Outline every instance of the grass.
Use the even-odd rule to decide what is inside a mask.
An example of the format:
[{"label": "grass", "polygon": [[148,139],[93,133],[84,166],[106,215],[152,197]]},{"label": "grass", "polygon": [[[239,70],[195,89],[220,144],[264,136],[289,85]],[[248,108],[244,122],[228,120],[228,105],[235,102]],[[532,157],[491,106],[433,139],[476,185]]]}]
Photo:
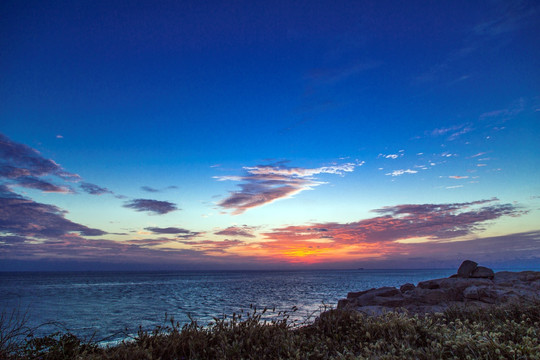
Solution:
[{"label": "grass", "polygon": [[[400,314],[391,312],[377,317],[368,317],[353,311],[331,310],[324,312],[311,324],[298,324],[290,319],[290,313],[279,313],[271,320],[264,320],[268,314],[266,308],[262,311],[252,308],[249,312],[216,319],[208,326],[201,326],[195,321],[183,326],[170,319],[168,323],[149,331],[139,330],[137,335],[113,346],[103,347],[92,341],[84,341],[69,333],[57,333],[37,338],[30,335],[23,342],[6,344],[0,343],[0,358],[11,359],[258,359],[486,359],[540,359],[540,302],[479,310],[450,309],[444,313],[423,316]],[[9,333],[9,328],[0,331]]]}]

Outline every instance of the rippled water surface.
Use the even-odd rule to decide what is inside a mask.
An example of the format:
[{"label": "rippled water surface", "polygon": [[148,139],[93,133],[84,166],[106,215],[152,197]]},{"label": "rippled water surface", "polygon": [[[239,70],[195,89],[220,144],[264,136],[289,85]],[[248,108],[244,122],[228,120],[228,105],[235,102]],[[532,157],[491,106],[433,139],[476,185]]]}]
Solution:
[{"label": "rippled water surface", "polygon": [[[181,323],[189,322],[189,315],[201,324],[206,324],[214,318],[249,309],[250,303],[261,309],[265,307],[274,308],[278,311],[289,310],[295,305],[299,310],[293,314],[297,320],[303,320],[323,305],[336,306],[338,299],[346,297],[348,292],[384,286],[398,286],[407,282],[414,283],[430,279],[450,276],[456,270],[326,270],[322,271],[253,271],[245,272],[235,271],[213,272],[144,272],[42,273],[0,273],[0,309],[5,313],[17,308],[29,312],[32,325],[39,325],[50,321],[59,322],[70,331],[78,336],[102,339],[127,329],[129,333],[135,332],[139,325],[147,329],[163,323],[166,313]],[[54,324],[40,327],[38,334],[47,334],[58,329]],[[113,335],[112,340],[122,338],[122,335]]]}]

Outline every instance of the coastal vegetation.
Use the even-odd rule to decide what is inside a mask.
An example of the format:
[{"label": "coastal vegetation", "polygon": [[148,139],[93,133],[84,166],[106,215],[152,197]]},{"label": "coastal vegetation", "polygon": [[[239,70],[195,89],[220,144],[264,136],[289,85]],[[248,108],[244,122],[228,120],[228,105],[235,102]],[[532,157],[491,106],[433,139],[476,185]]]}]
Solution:
[{"label": "coastal vegetation", "polygon": [[218,318],[203,327],[194,320],[190,324],[181,325],[172,319],[150,331],[140,329],[137,334],[113,345],[101,346],[97,341],[81,339],[68,332],[59,332],[43,337],[33,337],[31,329],[24,329],[24,322],[5,322],[1,324],[0,345],[0,358],[12,360],[21,359],[368,359],[540,359],[540,302],[531,302],[492,307],[485,309],[450,308],[441,313],[423,315],[389,312],[376,316],[369,316],[347,309],[325,309],[314,321],[307,324],[292,320],[290,312],[273,313],[267,309],[259,310],[253,307],[249,311],[227,317]]}]

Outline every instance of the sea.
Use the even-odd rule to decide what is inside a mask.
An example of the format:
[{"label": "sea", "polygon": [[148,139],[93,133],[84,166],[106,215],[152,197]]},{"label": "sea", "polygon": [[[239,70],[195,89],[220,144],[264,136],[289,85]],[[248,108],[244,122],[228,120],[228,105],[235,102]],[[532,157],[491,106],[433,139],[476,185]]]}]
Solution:
[{"label": "sea", "polygon": [[195,321],[202,326],[207,326],[213,321],[241,313],[252,312],[255,307],[259,313],[268,308],[263,317],[269,320],[282,318],[283,313],[298,325],[311,323],[322,310],[335,308],[339,299],[345,298],[348,292],[365,290],[385,286],[399,286],[405,283],[417,283],[425,280],[450,276],[456,270],[367,270],[353,270],[240,271],[146,272],[20,272],[16,273],[0,272],[0,312],[5,319],[12,315],[16,318],[27,317],[29,326],[35,328],[34,336],[42,336],[57,332],[69,332],[83,339],[95,341],[101,344],[112,344],[135,335],[139,329],[150,330],[158,326],[170,324],[171,317],[181,325]]}]

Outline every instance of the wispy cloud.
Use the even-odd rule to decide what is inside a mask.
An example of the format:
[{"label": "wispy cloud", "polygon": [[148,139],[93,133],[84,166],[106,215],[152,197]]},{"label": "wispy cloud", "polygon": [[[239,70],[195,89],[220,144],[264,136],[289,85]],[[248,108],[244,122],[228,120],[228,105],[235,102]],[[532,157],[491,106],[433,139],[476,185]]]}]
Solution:
[{"label": "wispy cloud", "polygon": [[87,193],[93,195],[113,194],[113,192],[108,189],[91,183],[84,182],[79,186]]},{"label": "wispy cloud", "polygon": [[[51,179],[53,178],[57,181],[77,182],[81,181],[81,177],[76,174],[68,172],[53,160],[45,158],[36,150],[26,145],[14,142],[4,135],[0,133],[0,181],[9,186],[18,186],[40,190],[44,192],[52,192],[57,193],[72,194],[76,193],[70,185],[59,185],[54,183]],[[79,185],[84,192],[94,195],[99,195],[107,193],[113,194],[112,191],[94,184],[83,182]]]},{"label": "wispy cloud", "polygon": [[469,126],[466,126],[464,127],[458,131],[454,132],[453,133],[449,135],[448,140],[450,140],[451,141],[456,139],[461,136],[474,130],[473,128]]},{"label": "wispy cloud", "polygon": [[452,175],[454,176],[449,176],[449,178],[454,179],[466,179],[470,177],[468,176],[464,176]]},{"label": "wispy cloud", "polygon": [[520,98],[512,103],[506,108],[489,111],[482,114],[478,117],[482,121],[490,121],[496,124],[501,124],[507,122],[526,110],[526,102],[524,98]]},{"label": "wispy cloud", "polygon": [[254,238],[253,232],[254,228],[253,227],[243,226],[242,227],[236,226],[232,226],[214,233],[216,235],[220,235],[236,237],[236,236]]},{"label": "wispy cloud", "polygon": [[399,241],[422,238],[429,242],[445,242],[455,238],[471,235],[476,232],[482,230],[485,222],[505,216],[519,216],[526,212],[517,206],[510,204],[496,204],[497,198],[471,202],[442,204],[408,204],[385,207],[372,211],[379,216],[350,223],[314,223],[306,225],[296,225],[279,228],[262,234],[268,240],[257,245],[277,254],[296,255],[302,252],[321,255],[334,253],[344,255],[359,251],[365,251],[372,254],[399,253]]},{"label": "wispy cloud", "polygon": [[316,186],[324,183],[316,180],[313,175],[326,174],[333,174],[344,175],[345,173],[354,171],[355,167],[361,166],[364,162],[350,162],[344,164],[313,168],[288,167],[282,164],[272,165],[262,165],[251,167],[244,167],[245,174],[240,176],[219,176],[213,177],[219,181],[241,181],[242,183],[238,185],[241,190],[234,192],[230,192],[230,196],[218,203],[219,206],[225,209],[231,209],[234,215],[240,214],[249,209],[267,204],[279,199],[290,197],[304,190],[312,189]]},{"label": "wispy cloud", "polygon": [[447,140],[451,141],[456,139],[461,136],[474,130],[470,124],[461,124],[457,125],[449,126],[447,127],[437,128],[430,131],[426,132],[426,135],[434,137],[442,136],[446,136]]},{"label": "wispy cloud", "polygon": [[174,227],[168,227],[164,228],[156,227],[147,227],[144,229],[153,232],[151,233],[158,234],[169,234],[174,235],[179,239],[190,239],[197,236],[201,234],[200,232],[194,232],[186,229]]},{"label": "wispy cloud", "polygon": [[219,253],[223,253],[227,250],[233,247],[240,246],[244,245],[244,242],[239,240],[230,240],[226,240],[218,241],[211,240],[189,241],[182,241],[182,243],[187,244],[194,250],[201,251],[206,254]]},{"label": "wispy cloud", "polygon": [[189,230],[181,228],[173,227],[159,228],[161,227],[146,227],[145,230],[151,231],[151,232],[159,234],[184,234],[191,233]]},{"label": "wispy cloud", "polygon": [[133,239],[125,241],[124,242],[124,243],[137,245],[143,247],[150,247],[162,245],[177,241],[175,239],[165,238],[156,238],[152,239],[150,238],[148,239]]},{"label": "wispy cloud", "polygon": [[44,192],[55,193],[64,193],[66,194],[75,192],[68,186],[60,186],[44,180],[29,176],[20,177],[15,180],[14,185],[29,188],[40,190]]},{"label": "wispy cloud", "polygon": [[540,12],[540,7],[535,1],[514,1],[510,2],[502,1],[498,10],[498,14],[492,18],[476,25],[474,29],[474,33],[479,36],[483,36],[496,37],[503,34],[510,33],[530,25],[537,17]]},{"label": "wispy cloud", "polygon": [[470,158],[474,158],[485,155],[486,154],[488,153],[486,152],[480,152],[475,154],[471,156],[470,157]]},{"label": "wispy cloud", "polygon": [[99,229],[92,228],[79,224],[73,222],[65,218],[67,212],[53,205],[39,203],[14,193],[3,187],[0,196],[0,233],[6,235],[28,237],[40,239],[51,239],[55,240],[62,237],[76,234],[80,234],[86,236],[99,236],[107,233]]},{"label": "wispy cloud", "polygon": [[383,158],[390,159],[394,160],[404,156],[404,150],[400,150],[397,154],[382,154],[382,153],[378,155],[378,158]]},{"label": "wispy cloud", "polygon": [[175,186],[169,186],[165,188],[161,189],[151,188],[153,187],[147,186],[142,186],[141,189],[142,190],[146,192],[155,193],[162,192],[166,190],[172,189],[176,189],[179,187]]},{"label": "wispy cloud", "polygon": [[42,157],[38,151],[29,147],[26,145],[14,142],[4,135],[0,133],[0,164],[1,172],[8,178],[16,178],[20,176],[36,176],[54,175],[67,180],[79,180],[80,176],[66,171],[59,165],[52,160]]},{"label": "wispy cloud", "polygon": [[399,176],[405,174],[414,174],[418,172],[419,171],[408,169],[398,169],[400,170],[395,170],[389,173],[384,174],[390,176],[396,177],[394,176]]},{"label": "wispy cloud", "polygon": [[145,212],[162,215],[174,211],[179,210],[175,204],[167,201],[161,201],[149,199],[135,199],[127,202],[123,205],[125,208],[129,208],[139,212]]},{"label": "wispy cloud", "polygon": [[143,186],[142,185],[141,190],[152,193],[156,193],[160,191],[160,190],[147,186]]}]

